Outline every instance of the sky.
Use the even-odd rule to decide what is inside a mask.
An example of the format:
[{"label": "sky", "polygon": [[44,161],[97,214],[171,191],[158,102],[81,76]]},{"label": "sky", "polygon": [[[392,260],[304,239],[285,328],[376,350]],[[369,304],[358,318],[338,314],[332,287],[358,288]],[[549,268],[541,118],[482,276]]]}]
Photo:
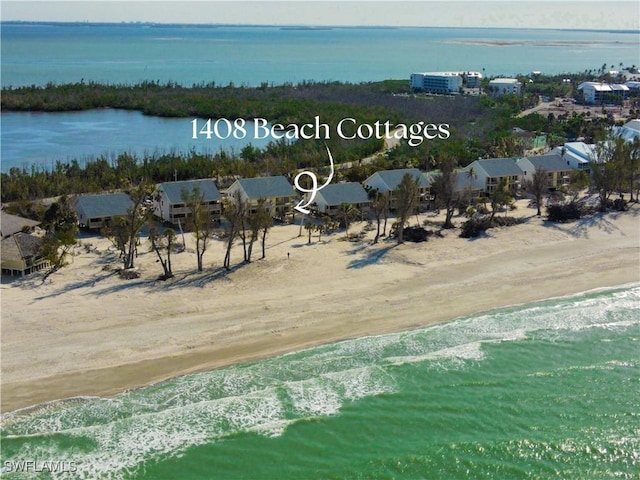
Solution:
[{"label": "sky", "polygon": [[536,0],[493,0],[489,1],[437,0],[346,0],[341,1],[321,0],[279,0],[227,1],[217,0],[195,1],[139,1],[127,2],[114,0],[88,1],[41,1],[3,0],[0,4],[0,18],[4,21],[45,21],[134,22],[278,25],[418,26],[548,28],[640,30],[640,2],[636,0]]}]

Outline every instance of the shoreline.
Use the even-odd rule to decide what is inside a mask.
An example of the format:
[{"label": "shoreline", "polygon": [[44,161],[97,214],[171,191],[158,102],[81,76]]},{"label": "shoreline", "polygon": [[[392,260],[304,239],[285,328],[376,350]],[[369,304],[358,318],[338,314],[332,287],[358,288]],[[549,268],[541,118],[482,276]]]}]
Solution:
[{"label": "shoreline", "polygon": [[[163,375],[146,383],[134,383],[120,387],[115,387],[99,394],[87,395],[78,395],[46,400],[43,402],[21,407],[14,410],[0,412],[0,423],[41,409],[76,401],[88,400],[94,398],[113,397],[130,390],[149,387],[181,377],[260,361],[269,358],[278,357],[325,345],[361,338],[381,336],[390,334],[424,329],[434,325],[453,322],[477,315],[483,315],[493,312],[560,299],[573,297],[612,290],[628,289],[640,286],[640,283],[632,282],[623,284],[597,287],[584,291],[574,292],[561,295],[513,304],[500,305],[488,310],[483,310],[454,317],[448,320],[436,321],[406,329],[374,333],[367,335],[342,338],[320,343],[313,343],[294,350],[284,350],[279,353],[275,351],[264,355],[257,355],[233,361],[226,361],[210,363],[197,363],[193,367],[179,370]],[[140,374],[148,363],[158,363],[155,359],[134,364],[105,369],[104,375],[107,375],[114,370],[137,370],[136,375]],[[190,358],[208,354],[208,352],[196,352],[192,355],[182,355],[181,358],[185,363],[189,363]],[[80,377],[98,372],[96,378],[100,377],[102,372],[98,370],[79,374],[71,374],[68,378]],[[52,383],[57,384],[66,380],[68,376],[61,376],[50,379]],[[48,383],[45,378],[42,382],[45,390]],[[81,377],[77,383],[84,384],[84,380]],[[170,361],[173,357],[169,357],[160,360]]]},{"label": "shoreline", "polygon": [[[550,225],[531,215],[527,224],[490,230],[486,236],[472,241],[459,238],[456,230],[422,244],[356,244],[340,240],[345,233],[339,232],[318,243],[316,234],[309,246],[306,235],[297,238],[298,226],[275,226],[267,239],[267,257],[212,280],[212,270],[195,275],[195,256],[184,252],[175,256],[176,279],[164,283],[153,280],[160,272],[151,253],[144,252],[138,259],[143,278],[138,281],[123,281],[102,271],[109,242],[95,237],[81,242],[95,244],[100,254],[79,249],[72,264],[51,277],[52,281],[38,286],[39,280],[29,278],[2,284],[2,414],[7,417],[49,403],[90,396],[108,396],[192,373],[251,362],[338,341],[416,329],[483,312],[588,292],[596,289],[620,288],[640,282],[639,264],[638,204],[625,213],[591,217],[570,224]],[[218,243],[205,256],[205,264],[220,264]],[[529,215],[529,209],[520,205],[516,215]],[[232,251],[236,262],[241,254],[239,246]],[[427,214],[421,219],[438,220]]]}]

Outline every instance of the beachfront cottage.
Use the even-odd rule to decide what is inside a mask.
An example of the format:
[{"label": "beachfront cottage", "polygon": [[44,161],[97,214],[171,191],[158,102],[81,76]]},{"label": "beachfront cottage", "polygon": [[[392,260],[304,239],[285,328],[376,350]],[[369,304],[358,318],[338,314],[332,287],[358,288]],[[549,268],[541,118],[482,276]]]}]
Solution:
[{"label": "beachfront cottage", "polygon": [[330,184],[318,191],[314,201],[315,209],[320,213],[332,216],[337,214],[340,210],[342,204],[352,205],[363,212],[369,207],[371,201],[365,189],[358,182],[350,182],[348,183],[342,183]]},{"label": "beachfront cottage", "polygon": [[97,230],[109,225],[115,217],[126,215],[129,209],[133,207],[133,203],[129,196],[125,193],[108,193],[104,194],[81,195],[77,197],[74,202],[74,207],[80,228],[84,228],[92,230]]},{"label": "beachfront cottage", "polygon": [[22,232],[18,232],[2,239],[0,247],[0,259],[2,274],[15,275],[25,275],[49,267],[49,261],[43,256],[42,249],[42,239],[38,237]]},{"label": "beachfront cottage", "polygon": [[401,182],[405,174],[409,174],[418,181],[419,193],[419,204],[422,211],[428,209],[430,200],[430,177],[416,168],[408,168],[404,169],[400,169],[380,171],[373,174],[363,182],[364,188],[368,191],[373,190],[377,190],[382,193],[389,194],[389,208],[393,213],[396,209],[394,194]]},{"label": "beachfront cottage", "polygon": [[200,180],[165,182],[157,185],[157,190],[153,200],[154,208],[154,214],[161,219],[174,225],[183,225],[186,220],[191,214],[191,210],[186,206],[184,198],[193,194],[194,189],[198,189],[202,198],[205,208],[210,211],[213,222],[219,225],[221,212],[221,195],[212,179],[198,179]]},{"label": "beachfront cottage", "polygon": [[6,211],[1,211],[0,222],[0,232],[2,238],[6,238],[18,232],[29,230],[31,230],[40,224],[40,222],[4,212]]},{"label": "beachfront cottage", "polygon": [[515,159],[509,158],[496,158],[492,159],[480,159],[473,162],[462,170],[468,173],[472,170],[477,179],[477,185],[482,186],[483,191],[489,194],[504,181],[511,192],[516,193],[521,187],[523,176],[523,172],[516,163]]},{"label": "beachfront cottage", "polygon": [[517,160],[517,165],[521,168],[525,179],[532,181],[536,169],[543,169],[547,174],[547,182],[549,190],[553,191],[560,187],[569,185],[571,172],[572,170],[568,163],[563,157],[561,153],[557,151],[553,151],[544,155],[524,157]]},{"label": "beachfront cottage", "polygon": [[258,202],[264,198],[264,208],[268,210],[272,217],[283,219],[292,211],[297,195],[293,187],[284,176],[270,176],[268,177],[245,178],[236,180],[228,189],[226,193],[229,198],[235,198],[239,196],[240,200],[248,204],[248,209],[250,213],[256,213]]}]

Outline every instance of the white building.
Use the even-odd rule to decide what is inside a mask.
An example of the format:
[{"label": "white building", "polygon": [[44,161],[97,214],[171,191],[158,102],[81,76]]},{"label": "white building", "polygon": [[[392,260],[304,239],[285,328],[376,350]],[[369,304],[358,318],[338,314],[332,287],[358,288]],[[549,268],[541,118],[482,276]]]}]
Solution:
[{"label": "white building", "polygon": [[615,134],[620,136],[629,142],[633,142],[636,138],[640,139],[640,119],[634,119],[629,121],[621,127],[612,127]]},{"label": "white building", "polygon": [[521,94],[521,83],[517,79],[511,78],[497,78],[489,81],[489,89],[494,95],[499,96],[506,94]]},{"label": "white building", "polygon": [[611,84],[599,82],[583,82],[578,86],[578,90],[582,92],[583,97],[585,104],[596,104],[617,102],[625,99],[629,92],[629,88],[627,85],[619,84]]},{"label": "white building", "polygon": [[483,76],[480,72],[469,71],[460,73],[466,78],[466,86],[470,88],[476,88],[480,87]]},{"label": "white building", "polygon": [[576,170],[582,170],[589,173],[591,160],[595,157],[595,146],[587,144],[583,142],[566,142],[563,146],[557,147],[549,153],[559,153],[568,166]]},{"label": "white building", "polygon": [[411,74],[411,87],[416,90],[430,93],[445,94],[453,94],[459,92],[463,85],[463,79],[459,72],[425,72],[421,73],[415,73]]}]

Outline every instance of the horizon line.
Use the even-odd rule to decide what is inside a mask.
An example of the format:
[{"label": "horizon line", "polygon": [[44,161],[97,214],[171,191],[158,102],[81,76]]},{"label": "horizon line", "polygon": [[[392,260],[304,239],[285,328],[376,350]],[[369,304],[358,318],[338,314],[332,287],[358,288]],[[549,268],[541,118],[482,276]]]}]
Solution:
[{"label": "horizon line", "polygon": [[512,29],[572,31],[630,33],[640,33],[640,29],[591,28],[583,27],[553,27],[533,26],[529,27],[517,26],[470,26],[424,25],[400,25],[366,24],[339,25],[325,24],[309,24],[285,23],[281,24],[267,23],[211,23],[189,22],[165,22],[140,20],[114,21],[72,20],[67,21],[51,20],[0,20],[0,24],[63,25],[127,26],[142,26],[146,25],[167,27],[178,26],[207,27],[211,28],[222,27],[266,27],[316,30],[323,29],[350,29],[354,28],[371,29],[420,29],[425,28],[444,29],[481,29],[486,30],[497,29],[508,30]]}]

